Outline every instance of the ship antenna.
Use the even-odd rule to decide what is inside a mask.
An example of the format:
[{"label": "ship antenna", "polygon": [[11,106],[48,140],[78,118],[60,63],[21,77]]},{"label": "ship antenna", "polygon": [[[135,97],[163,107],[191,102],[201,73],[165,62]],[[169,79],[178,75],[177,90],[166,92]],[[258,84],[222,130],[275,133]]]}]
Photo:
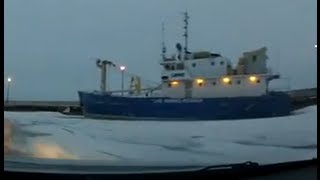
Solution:
[{"label": "ship antenna", "polygon": [[184,36],[185,40],[185,48],[184,46],[185,55],[187,54],[188,50],[188,20],[189,18],[187,10],[184,14],[184,19],[185,27],[184,25],[185,32],[183,36]]},{"label": "ship antenna", "polygon": [[166,48],[165,43],[165,39],[164,41],[165,36],[165,32],[164,23],[162,23],[162,58],[165,59]]}]

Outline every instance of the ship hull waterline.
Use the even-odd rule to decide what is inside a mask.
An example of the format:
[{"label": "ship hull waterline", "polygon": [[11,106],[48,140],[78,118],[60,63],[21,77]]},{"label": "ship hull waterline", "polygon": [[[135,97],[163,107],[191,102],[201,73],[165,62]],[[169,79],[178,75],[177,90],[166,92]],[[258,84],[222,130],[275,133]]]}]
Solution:
[{"label": "ship hull waterline", "polygon": [[260,118],[264,118],[290,115],[291,110],[290,99],[288,95],[284,93],[276,93],[255,97],[242,97],[220,98],[190,98],[192,99],[178,98],[138,97],[113,96],[107,93],[96,93],[79,91],[80,104],[85,117],[97,119],[122,120],[165,120],[176,121],[199,120],[234,120]]}]

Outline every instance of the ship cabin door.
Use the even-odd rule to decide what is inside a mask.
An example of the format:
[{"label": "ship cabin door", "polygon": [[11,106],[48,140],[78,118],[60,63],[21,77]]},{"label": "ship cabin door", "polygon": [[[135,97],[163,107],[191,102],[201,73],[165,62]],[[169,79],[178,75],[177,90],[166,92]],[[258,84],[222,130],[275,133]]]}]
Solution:
[{"label": "ship cabin door", "polygon": [[186,98],[191,98],[192,96],[192,88],[193,82],[188,80],[185,82],[185,94]]}]

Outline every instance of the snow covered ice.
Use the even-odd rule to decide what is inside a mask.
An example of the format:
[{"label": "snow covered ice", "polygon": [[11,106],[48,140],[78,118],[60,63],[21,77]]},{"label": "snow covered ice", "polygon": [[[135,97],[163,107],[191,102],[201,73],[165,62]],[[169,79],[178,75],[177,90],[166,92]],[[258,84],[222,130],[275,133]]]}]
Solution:
[{"label": "snow covered ice", "polygon": [[53,112],[4,112],[4,116],[12,121],[16,127],[13,148],[22,151],[30,156],[44,158],[53,158],[87,160],[99,160],[112,162],[123,161],[159,162],[172,163],[182,163],[200,165],[211,165],[252,161],[264,164],[317,158],[317,106],[310,106],[303,109],[296,111],[294,115],[283,117],[258,119],[225,121],[163,121],[134,121],[85,119],[81,116],[69,116]]}]

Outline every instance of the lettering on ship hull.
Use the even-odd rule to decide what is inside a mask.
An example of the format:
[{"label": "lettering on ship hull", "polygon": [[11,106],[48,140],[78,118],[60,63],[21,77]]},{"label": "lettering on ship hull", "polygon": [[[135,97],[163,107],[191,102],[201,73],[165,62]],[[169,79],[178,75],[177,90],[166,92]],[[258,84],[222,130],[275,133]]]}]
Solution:
[{"label": "lettering on ship hull", "polygon": [[202,103],[203,101],[203,99],[157,99],[152,101],[154,102],[152,103]]}]

